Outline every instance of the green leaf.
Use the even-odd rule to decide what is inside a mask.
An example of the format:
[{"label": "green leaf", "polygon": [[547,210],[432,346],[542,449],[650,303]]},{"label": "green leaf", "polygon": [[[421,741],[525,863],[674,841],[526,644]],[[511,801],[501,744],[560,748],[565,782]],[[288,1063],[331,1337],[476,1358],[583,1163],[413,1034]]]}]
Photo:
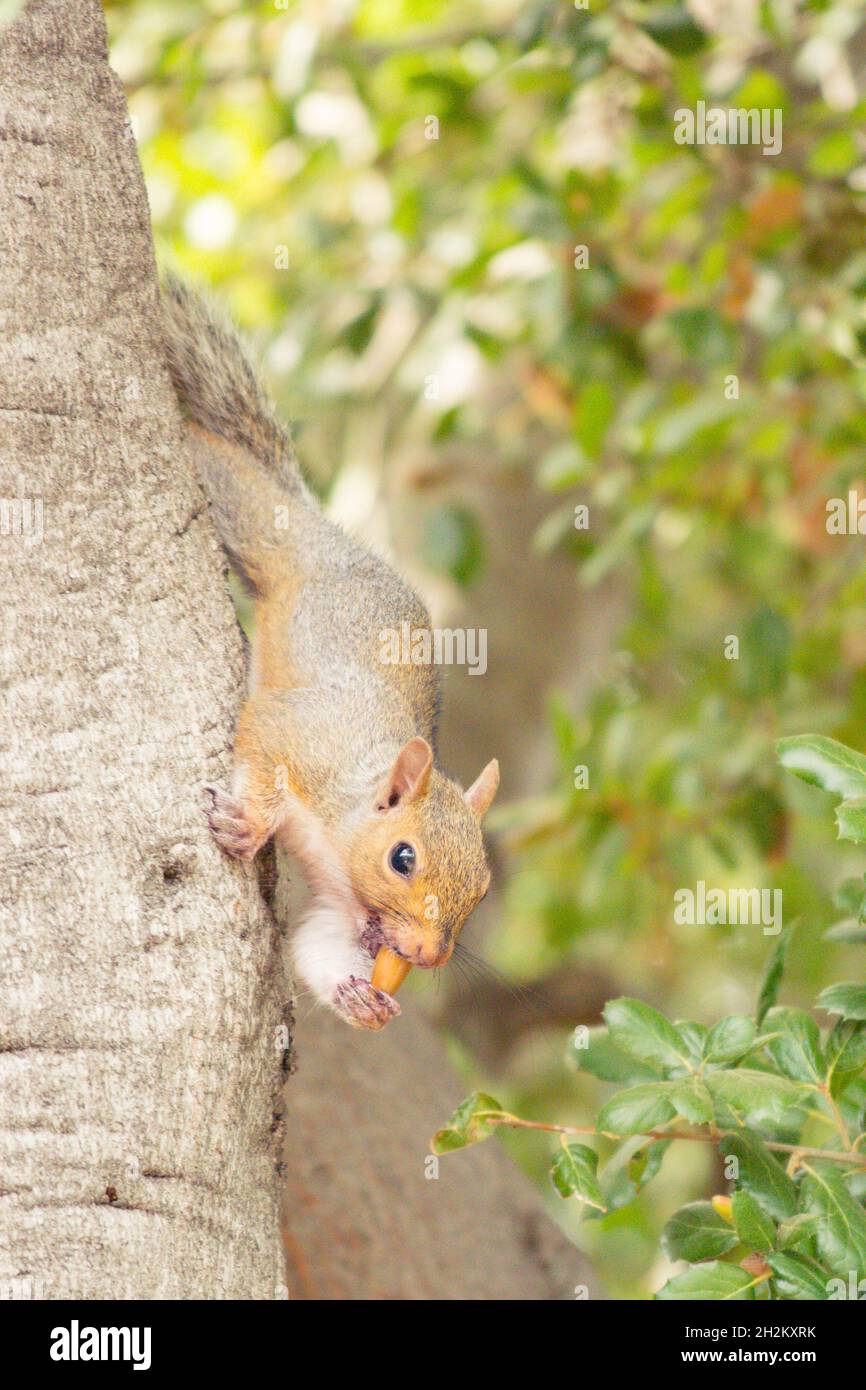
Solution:
[{"label": "green leaf", "polygon": [[[849,1076],[839,1090],[837,1103],[844,1122],[850,1133],[858,1135],[862,1133],[866,1124],[866,1076],[854,1077]],[[862,1181],[864,1177],[863,1169],[858,1166],[851,1176],[852,1183],[858,1179]]]},{"label": "green leaf", "polygon": [[371,341],[382,305],[382,294],[374,294],[370,304],[343,329],[341,337],[354,355],[359,356],[365,351]]},{"label": "green leaf", "polygon": [[643,507],[637,506],[627,511],[607,535],[594,545],[580,568],[581,584],[588,588],[595,586],[619,565],[633,557],[637,543],[651,528],[655,511],[649,506]]},{"label": "green leaf", "polygon": [[665,1140],[641,1141],[634,1147],[636,1141],[632,1138],[620,1147],[609,1162],[604,1173],[603,1190],[608,1212],[617,1210],[633,1200],[658,1172],[670,1142]]},{"label": "green leaf", "polygon": [[750,618],[744,633],[743,647],[742,678],[746,691],[754,700],[775,694],[783,689],[789,673],[792,640],[789,623],[783,614],[763,606],[755,611]]},{"label": "green leaf", "polygon": [[551,1169],[551,1176],[555,1187],[563,1198],[575,1196],[581,1201],[602,1211],[607,1210],[597,1179],[597,1155],[590,1147],[577,1143],[566,1143],[554,1157]]},{"label": "green leaf", "polygon": [[774,1247],[776,1240],[776,1229],[772,1220],[768,1217],[754,1197],[745,1190],[737,1190],[732,1197],[732,1211],[735,1228],[742,1242],[752,1251],[765,1253]]},{"label": "green leaf", "polygon": [[776,1003],[781,985],[788,946],[792,935],[792,927],[787,927],[781,933],[769,960],[761,988],[756,1010],[756,1019],[759,1027],[766,1014]]},{"label": "green leaf", "polygon": [[703,1053],[704,1061],[715,1063],[726,1063],[735,1061],[746,1053],[751,1047],[756,1035],[756,1024],[749,1016],[732,1015],[722,1019],[711,1028],[705,1042]]},{"label": "green leaf", "polygon": [[673,1119],[676,1113],[671,1097],[671,1091],[675,1083],[662,1081],[628,1088],[614,1096],[600,1111],[597,1120],[597,1131],[625,1137],[632,1134],[647,1132]]},{"label": "green leaf", "polygon": [[766,1051],[782,1074],[792,1079],[813,1082],[821,1082],[826,1068],[820,1045],[820,1034],[816,1023],[806,1011],[792,1008],[777,1007],[770,1010],[765,1019],[765,1026],[776,1036],[766,1043]]},{"label": "green leaf", "polygon": [[539,524],[534,534],[532,542],[533,549],[540,555],[547,556],[575,535],[574,525],[575,515],[573,502],[569,501],[563,505],[554,509]]},{"label": "green leaf", "polygon": [[736,1300],[750,1300],[754,1298],[754,1277],[737,1266],[719,1262],[710,1262],[693,1267],[669,1280],[655,1296],[657,1300],[719,1301]]},{"label": "green leaf", "polygon": [[707,1028],[690,1020],[676,1021],[674,1026],[684,1045],[691,1062],[697,1066],[702,1061],[704,1044],[707,1036]]},{"label": "green leaf", "polygon": [[732,406],[716,394],[703,393],[657,418],[652,439],[652,451],[660,456],[668,455],[695,445],[700,435],[710,431],[731,417]]},{"label": "green leaf", "polygon": [[669,1259],[693,1262],[716,1258],[727,1253],[739,1243],[738,1234],[716,1211],[710,1202],[700,1201],[683,1206],[669,1219],[662,1232],[662,1245]]},{"label": "green leaf", "polygon": [[617,1046],[641,1060],[666,1071],[677,1069],[691,1070],[687,1048],[673,1024],[648,1005],[634,999],[620,998],[607,1003],[603,1012],[612,1039]]},{"label": "green leaf", "polygon": [[676,56],[687,56],[698,52],[707,45],[707,36],[705,32],[682,6],[670,4],[653,10],[652,16],[642,20],[642,26],[656,43]]},{"label": "green leaf", "polygon": [[819,1218],[816,1234],[816,1243],[819,1257],[833,1273],[847,1279],[852,1272],[858,1282],[866,1273],[866,1213],[848,1190],[838,1169],[831,1163],[804,1162],[803,1196],[809,1210],[814,1211]]},{"label": "green leaf", "polygon": [[629,1159],[627,1166],[628,1176],[635,1186],[637,1192],[641,1191],[659,1171],[665,1155],[670,1145],[670,1141],[662,1140],[654,1140],[636,1151]]},{"label": "green leaf", "polygon": [[606,1028],[589,1029],[585,1047],[579,1046],[573,1034],[568,1050],[568,1056],[582,1070],[603,1080],[623,1084],[661,1079],[662,1072],[640,1061],[614,1044]]},{"label": "green leaf", "polygon": [[697,1075],[674,1082],[671,1094],[671,1100],[678,1114],[690,1122],[698,1125],[711,1122],[714,1116],[713,1100],[705,1083]]},{"label": "green leaf", "polygon": [[777,751],[781,765],[803,780],[845,799],[866,796],[866,757],[836,740],[820,735],[799,735],[778,740]]},{"label": "green leaf", "polygon": [[422,559],[432,571],[448,574],[460,587],[469,587],[479,574],[484,559],[484,547],[480,526],[474,514],[465,507],[441,506],[428,517],[422,539]]},{"label": "green leaf", "polygon": [[[734,798],[729,804],[729,814],[743,824],[761,857],[772,857],[774,853],[785,841],[788,814],[786,806],[780,796],[772,789],[760,786],[753,786],[745,790],[740,797]],[[739,857],[734,862],[739,867]]]},{"label": "green leaf", "polygon": [[786,1219],[781,1223],[778,1229],[778,1245],[780,1250],[801,1248],[807,1253],[811,1253],[817,1228],[818,1218],[815,1213],[798,1213],[797,1215]]},{"label": "green leaf", "polygon": [[849,944],[858,944],[866,942],[866,925],[855,919],[845,919],[834,924],[824,932],[824,940],[837,941]]},{"label": "green leaf", "polygon": [[845,880],[837,889],[833,897],[834,906],[856,919],[860,919],[864,905],[864,878],[860,877]]},{"label": "green leaf", "polygon": [[832,179],[839,179],[848,173],[860,160],[858,146],[851,131],[840,130],[833,131],[814,142],[810,148],[807,160],[807,168],[816,176]]},{"label": "green leaf", "polygon": [[827,1278],[808,1259],[799,1254],[791,1252],[772,1252],[766,1258],[774,1274],[777,1293],[784,1299],[800,1301],[810,1300],[815,1301],[828,1299]]},{"label": "green leaf", "polygon": [[751,1194],[769,1215],[779,1222],[797,1215],[797,1187],[774,1156],[757,1137],[745,1134],[725,1135],[719,1145],[719,1151],[724,1161],[732,1157],[737,1160],[738,1174],[736,1181],[739,1188]]},{"label": "green leaf", "polygon": [[583,386],[578,395],[575,408],[575,435],[581,447],[590,458],[599,458],[605,437],[613,416],[615,405],[615,399],[610,385],[602,379],[590,382]]},{"label": "green leaf", "polygon": [[484,1093],[477,1092],[470,1095],[454,1112],[444,1128],[438,1131],[431,1142],[432,1152],[442,1154],[466,1147],[490,1136],[497,1126],[482,1116],[482,1112],[505,1113],[498,1101]]},{"label": "green leaf", "polygon": [[731,330],[729,324],[715,309],[697,306],[674,310],[668,314],[668,322],[679,340],[681,346],[690,357],[700,354],[703,362],[715,362],[729,357],[731,344]]},{"label": "green leaf", "polygon": [[845,800],[836,808],[835,815],[838,839],[859,843],[866,843],[866,796],[861,798]]},{"label": "green leaf", "polygon": [[866,1064],[866,1022],[851,1020],[839,1019],[828,1037],[826,1045],[827,1065],[827,1076],[832,1094],[837,1095]]},{"label": "green leaf", "polygon": [[592,463],[572,440],[557,445],[544,456],[538,468],[538,480],[542,488],[550,492],[557,492],[570,490],[584,481],[592,469]]},{"label": "green leaf", "polygon": [[866,1021],[866,986],[853,983],[841,983],[826,988],[818,997],[815,1006],[833,1014],[838,1014],[847,1019]]},{"label": "green leaf", "polygon": [[746,1069],[714,1071],[706,1076],[706,1081],[717,1107],[717,1118],[722,1125],[732,1122],[738,1125],[758,1123],[762,1120],[777,1122],[785,1117],[786,1112],[803,1101],[806,1089],[785,1077],[777,1076],[773,1073]]}]

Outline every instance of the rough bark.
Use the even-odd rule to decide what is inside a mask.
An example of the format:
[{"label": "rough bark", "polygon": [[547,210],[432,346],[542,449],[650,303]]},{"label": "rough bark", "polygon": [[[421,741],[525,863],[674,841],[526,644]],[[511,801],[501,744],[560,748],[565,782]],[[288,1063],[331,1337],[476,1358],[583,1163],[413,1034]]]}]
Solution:
[{"label": "rough bark", "polygon": [[4,499],[0,548],[3,592],[0,991],[0,1293],[30,1292],[50,1298],[280,1297],[284,1276],[278,1238],[275,1112],[281,1071],[279,941],[252,872],[228,863],[209,840],[198,805],[198,785],[224,776],[242,681],[242,656],[215,539],[182,444],[177,413],[160,352],[157,292],[146,197],[122,93],[107,63],[103,15],[96,0],[34,0],[0,37],[0,496]]}]

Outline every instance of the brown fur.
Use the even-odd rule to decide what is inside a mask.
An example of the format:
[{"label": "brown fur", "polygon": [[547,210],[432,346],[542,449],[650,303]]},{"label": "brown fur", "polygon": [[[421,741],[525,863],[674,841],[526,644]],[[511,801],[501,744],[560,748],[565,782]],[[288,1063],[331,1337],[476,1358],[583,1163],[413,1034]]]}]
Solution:
[{"label": "brown fur", "polygon": [[[163,299],[167,363],[188,425],[189,438],[228,556],[256,598],[250,695],[237,722],[235,797],[220,794],[214,830],[227,850],[247,859],[284,824],[315,879],[318,859],[332,857],[363,910],[380,915],[395,946],[420,965],[440,964],[489,881],[479,821],[499,780],[494,764],[488,766],[484,786],[468,793],[432,766],[415,786],[405,785],[384,804],[381,790],[396,774],[408,747],[420,738],[434,749],[439,677],[435,667],[388,665],[380,661],[382,629],[429,628],[430,618],[417,595],[385,561],[364,549],[325,517],[298,473],[290,440],[279,424],[233,331],[177,281],[166,282]],[[416,847],[417,865],[412,879],[403,879],[386,864],[389,850],[402,839]]]},{"label": "brown fur", "polygon": [[[364,822],[350,846],[353,886],[360,899],[392,924],[390,943],[418,965],[442,964],[450,955],[456,938],[466,918],[483,896],[489,882],[479,818],[468,808],[460,788],[452,781],[435,770],[425,795],[398,807],[378,821],[372,818]],[[403,840],[415,847],[419,860],[412,880],[402,880],[386,867],[390,847]]]}]

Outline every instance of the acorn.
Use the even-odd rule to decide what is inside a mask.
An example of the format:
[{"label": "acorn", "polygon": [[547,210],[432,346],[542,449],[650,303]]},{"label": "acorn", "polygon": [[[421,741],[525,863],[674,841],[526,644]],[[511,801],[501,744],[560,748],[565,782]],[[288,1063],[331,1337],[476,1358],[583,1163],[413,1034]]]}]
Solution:
[{"label": "acorn", "polygon": [[392,996],[396,993],[411,968],[410,962],[383,945],[379,950],[375,958],[371,982],[374,987]]}]

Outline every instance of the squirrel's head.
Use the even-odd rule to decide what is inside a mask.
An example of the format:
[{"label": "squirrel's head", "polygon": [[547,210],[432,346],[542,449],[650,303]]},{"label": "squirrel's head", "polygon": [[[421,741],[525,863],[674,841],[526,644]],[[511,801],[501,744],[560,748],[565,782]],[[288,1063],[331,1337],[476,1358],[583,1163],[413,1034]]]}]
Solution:
[{"label": "squirrel's head", "polygon": [[350,848],[350,871],[353,890],[381,933],[382,942],[421,968],[443,965],[448,959],[463,924],[485,894],[490,881],[480,824],[495,795],[500,780],[497,761],[490,761],[467,792],[433,768],[433,752],[426,740],[416,736],[401,749],[390,771],[377,790],[369,812],[357,828]]}]

